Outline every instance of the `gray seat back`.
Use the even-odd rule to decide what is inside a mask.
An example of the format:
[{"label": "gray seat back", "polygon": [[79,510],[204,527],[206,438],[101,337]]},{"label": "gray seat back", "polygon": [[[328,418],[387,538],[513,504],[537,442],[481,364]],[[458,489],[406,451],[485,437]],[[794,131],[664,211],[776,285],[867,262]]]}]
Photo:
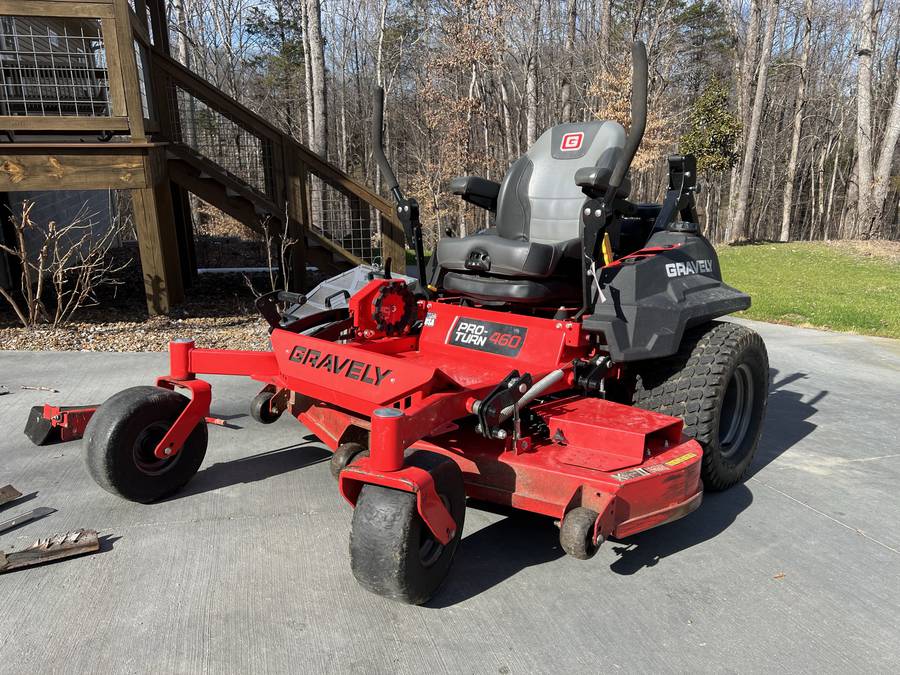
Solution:
[{"label": "gray seat back", "polygon": [[496,218],[497,234],[504,238],[554,244],[579,238],[580,211],[586,198],[575,182],[575,172],[580,168],[592,165],[612,170],[624,146],[626,133],[620,124],[611,121],[560,124],[544,132],[527,153],[513,164],[504,179],[499,192]]}]

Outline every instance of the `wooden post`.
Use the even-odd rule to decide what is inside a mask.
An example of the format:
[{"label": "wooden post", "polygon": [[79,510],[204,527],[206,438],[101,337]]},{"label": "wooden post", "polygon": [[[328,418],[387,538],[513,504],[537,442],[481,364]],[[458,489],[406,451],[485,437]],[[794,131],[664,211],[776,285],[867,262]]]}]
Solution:
[{"label": "wooden post", "polygon": [[166,160],[164,147],[151,148],[144,160],[148,187],[132,191],[135,218],[142,270],[149,311],[151,315],[166,313],[175,305],[183,301],[184,294],[172,200],[165,164]]},{"label": "wooden post", "polygon": [[291,249],[291,279],[285,278],[285,286],[294,291],[305,290],[307,257],[306,250],[306,229],[309,223],[309,206],[307,188],[308,178],[305,165],[290,153],[293,144],[285,141],[282,145],[282,160],[285,179],[285,198],[288,222],[287,235],[296,242]]},{"label": "wooden post", "polygon": [[391,271],[402,274],[406,274],[406,261],[405,236],[402,226],[394,219],[390,219],[383,214],[380,219],[381,223],[381,235],[382,257],[385,264],[388,258],[392,259]]}]

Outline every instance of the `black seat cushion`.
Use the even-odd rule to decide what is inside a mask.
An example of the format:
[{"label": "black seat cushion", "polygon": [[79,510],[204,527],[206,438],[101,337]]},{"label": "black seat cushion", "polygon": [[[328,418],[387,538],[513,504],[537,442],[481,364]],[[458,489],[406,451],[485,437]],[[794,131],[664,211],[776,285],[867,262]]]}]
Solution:
[{"label": "black seat cushion", "polygon": [[509,239],[498,236],[494,227],[481,233],[463,238],[443,238],[438,242],[437,259],[444,270],[477,272],[509,277],[544,278],[552,275],[564,257],[578,257],[581,243],[576,239],[555,243],[534,242],[521,239]]},{"label": "black seat cushion", "polygon": [[547,305],[574,301],[578,296],[579,290],[573,283],[560,279],[507,279],[449,272],[443,276],[443,287],[445,291],[454,292],[483,302],[510,303],[537,305]]}]

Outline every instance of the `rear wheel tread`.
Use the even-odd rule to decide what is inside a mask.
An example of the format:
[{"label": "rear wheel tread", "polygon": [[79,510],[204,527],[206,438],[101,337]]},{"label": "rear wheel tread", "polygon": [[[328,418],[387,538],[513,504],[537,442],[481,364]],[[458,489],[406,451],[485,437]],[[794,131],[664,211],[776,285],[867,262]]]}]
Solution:
[{"label": "rear wheel tread", "polygon": [[[710,489],[724,489],[739,481],[751,462],[757,446],[765,405],[768,383],[768,359],[764,343],[757,333],[739,324],[728,322],[712,322],[686,332],[679,350],[674,356],[640,364],[636,367],[634,405],[683,419],[685,434],[699,441],[704,448],[702,468],[704,483]],[[719,428],[718,414],[720,403],[740,354],[757,354],[760,359],[756,374],[760,385],[761,408],[758,412],[751,446],[736,465],[726,461],[717,454]]]}]

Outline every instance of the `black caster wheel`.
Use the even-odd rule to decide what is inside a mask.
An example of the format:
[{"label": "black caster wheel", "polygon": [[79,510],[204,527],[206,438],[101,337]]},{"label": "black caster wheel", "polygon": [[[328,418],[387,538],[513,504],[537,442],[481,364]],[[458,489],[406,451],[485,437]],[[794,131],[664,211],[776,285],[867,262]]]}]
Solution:
[{"label": "black caster wheel", "polygon": [[207,445],[207,427],[205,421],[201,421],[190,434],[181,450],[171,457],[160,459],[154,455],[155,448],[188,404],[187,397],[168,389],[151,386],[141,386],[123,390],[105,401],[90,420],[84,435],[85,459],[89,473],[100,486],[111,493],[131,501],[149,503],[163,498],[182,488],[198,470],[205,456]]},{"label": "black caster wheel", "polygon": [[335,480],[338,480],[341,472],[349,465],[359,458],[368,456],[369,452],[366,447],[358,443],[349,442],[339,446],[330,459],[330,467],[331,473]]},{"label": "black caster wheel", "polygon": [[251,403],[250,412],[252,418],[258,422],[264,424],[271,424],[278,420],[282,412],[273,411],[271,405],[272,400],[275,396],[275,392],[265,390],[256,395]]},{"label": "black caster wheel", "polygon": [[436,453],[418,451],[407,457],[407,464],[427,470],[433,477],[437,491],[458,527],[450,542],[443,544],[436,540],[418,513],[415,494],[368,484],[362,488],[354,512],[350,540],[350,555],[352,571],[358,582],[369,591],[391,599],[410,604],[422,604],[432,597],[447,575],[462,533],[465,514],[465,490],[461,471],[454,461]]},{"label": "black caster wheel", "polygon": [[593,544],[593,536],[595,523],[598,516],[597,512],[583,507],[576,507],[567,513],[563,519],[560,528],[560,542],[563,549],[567,554],[581,560],[591,559],[597,552],[601,542]]}]

